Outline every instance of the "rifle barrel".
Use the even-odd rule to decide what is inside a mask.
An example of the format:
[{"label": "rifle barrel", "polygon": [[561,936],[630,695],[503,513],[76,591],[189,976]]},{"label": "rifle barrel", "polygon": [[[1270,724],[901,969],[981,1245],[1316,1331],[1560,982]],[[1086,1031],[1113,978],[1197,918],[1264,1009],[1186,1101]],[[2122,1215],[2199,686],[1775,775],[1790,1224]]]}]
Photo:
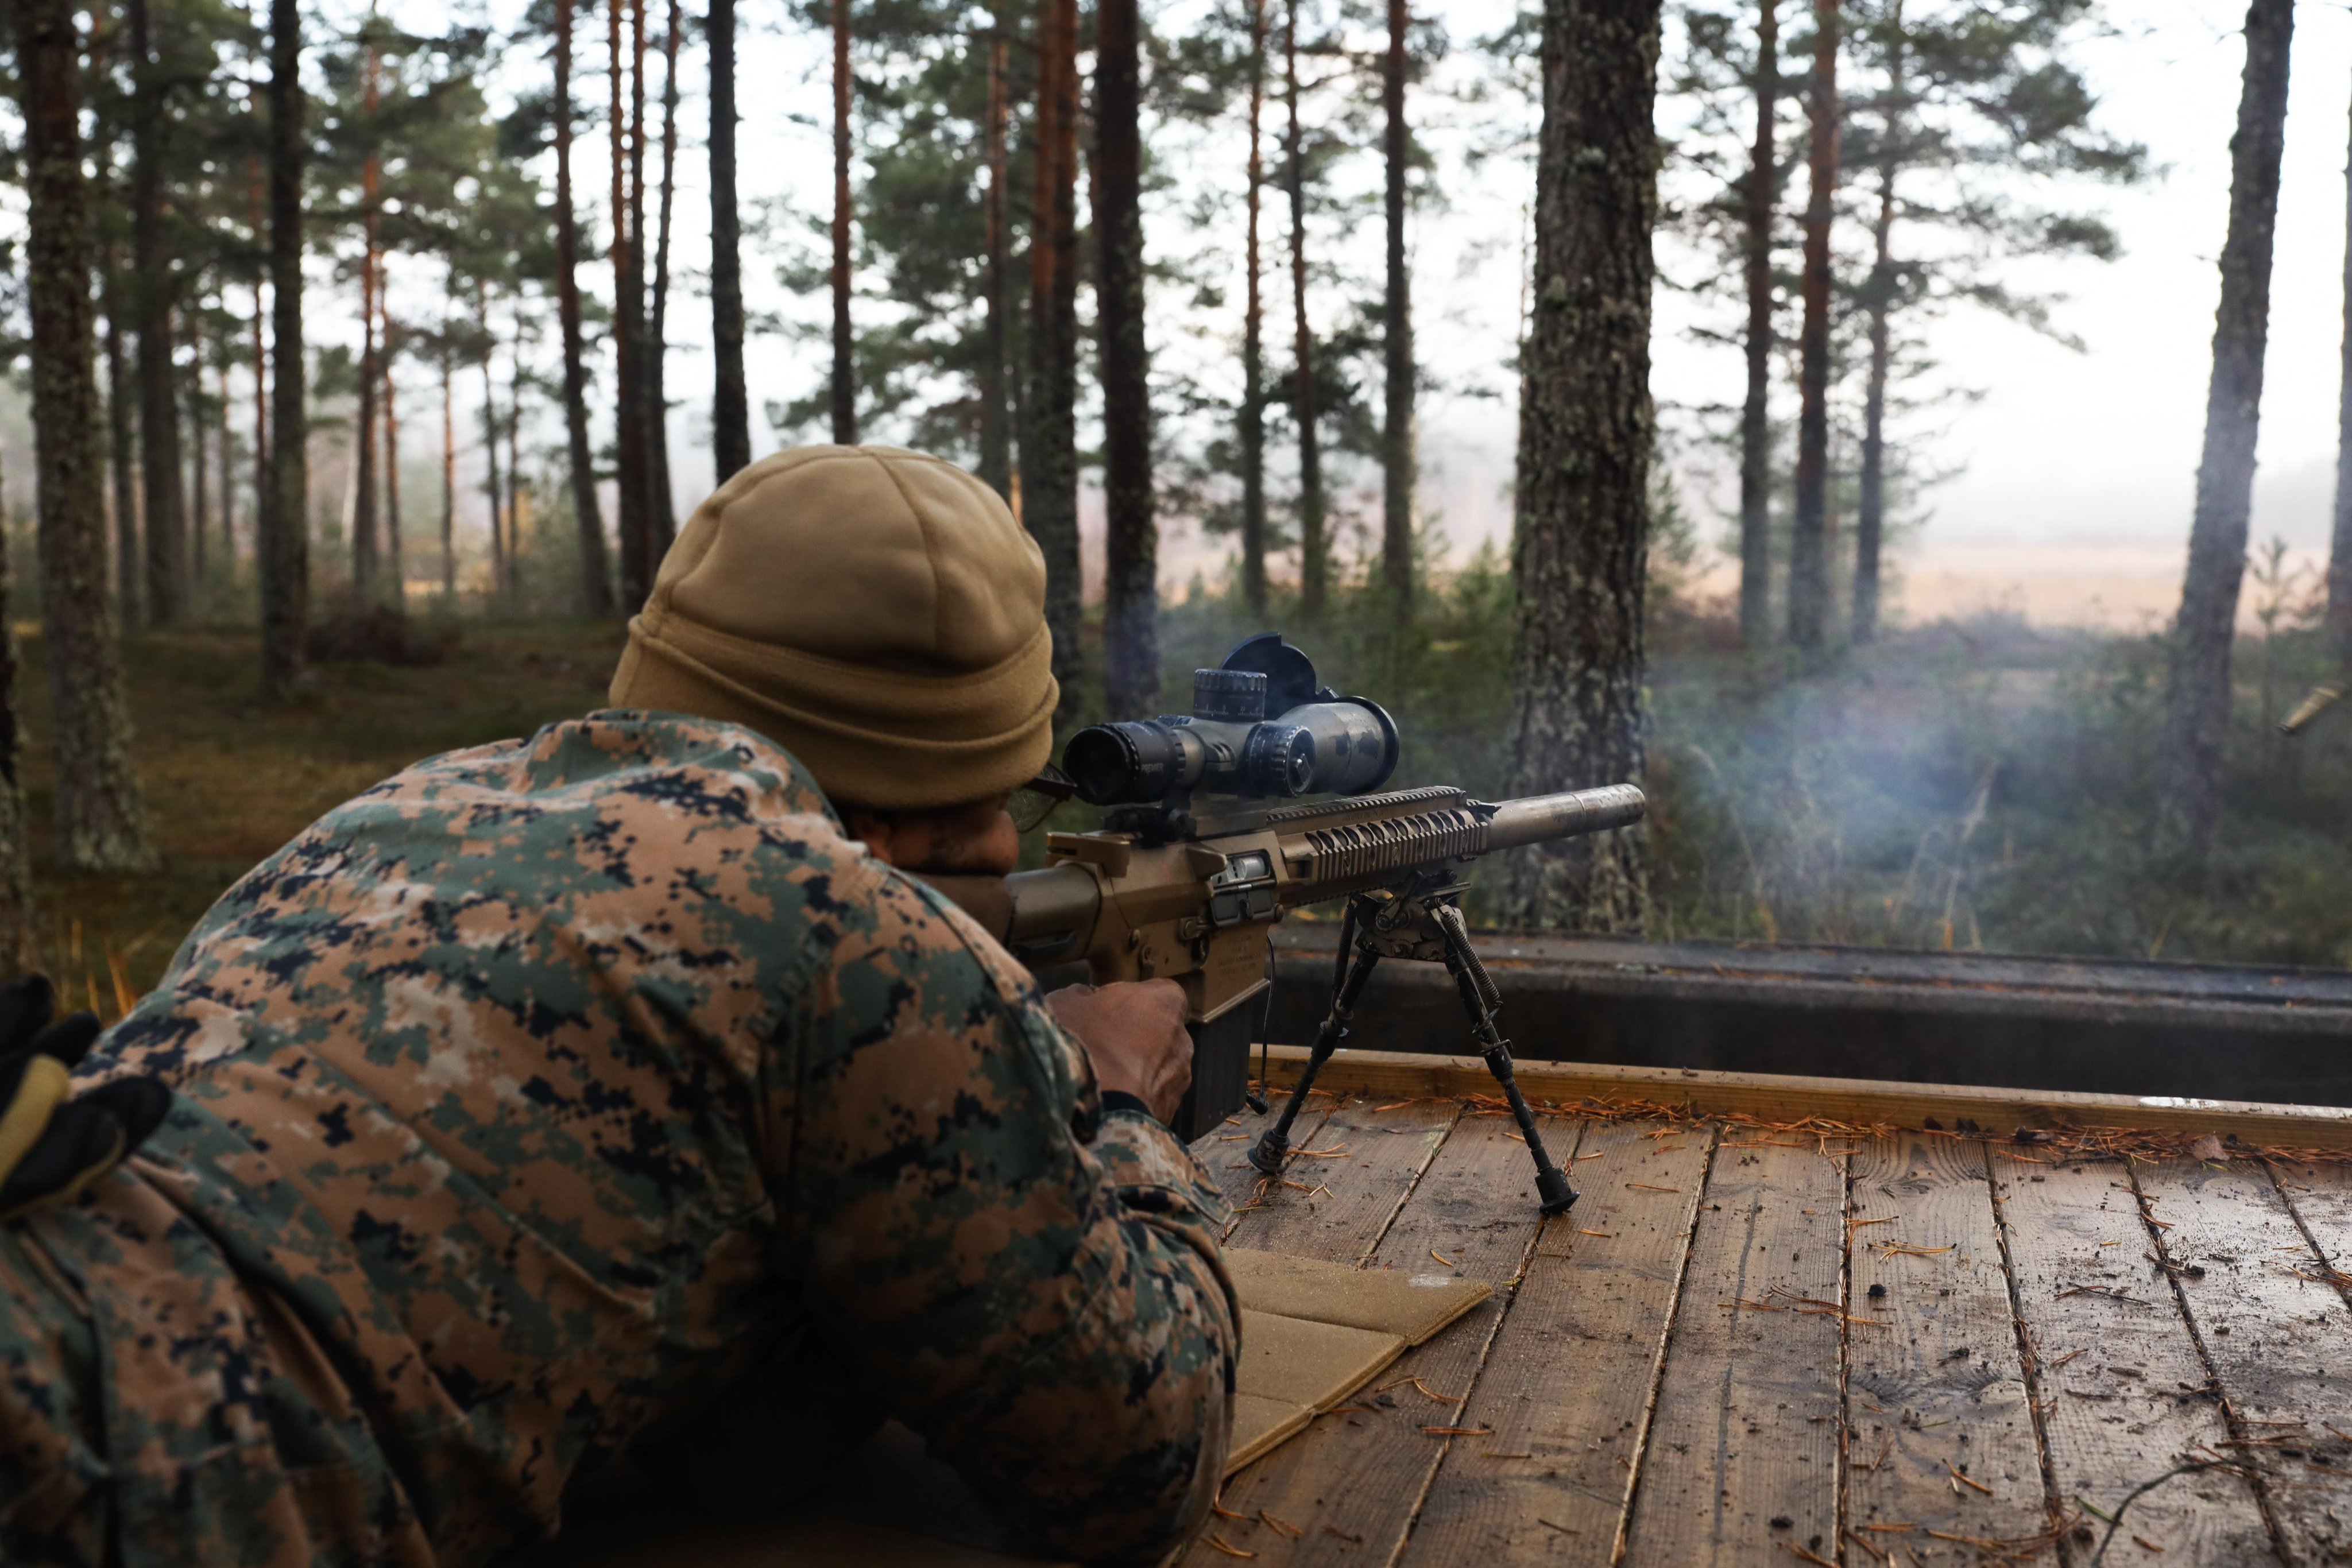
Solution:
[{"label": "rifle barrel", "polygon": [[1631,785],[1612,785],[1580,790],[1531,797],[1496,803],[1488,829],[1488,849],[1504,850],[1571,835],[1601,831],[1630,825],[1643,818],[1647,800],[1640,788]]}]

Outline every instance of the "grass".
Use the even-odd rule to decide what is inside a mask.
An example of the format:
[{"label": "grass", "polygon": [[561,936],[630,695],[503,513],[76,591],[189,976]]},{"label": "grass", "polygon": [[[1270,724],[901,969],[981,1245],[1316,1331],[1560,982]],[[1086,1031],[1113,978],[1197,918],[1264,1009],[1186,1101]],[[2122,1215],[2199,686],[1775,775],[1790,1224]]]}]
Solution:
[{"label": "grass", "polygon": [[[2352,966],[2352,702],[2295,742],[2275,737],[2270,721],[2335,668],[2315,632],[2288,622],[2241,642],[2225,828],[2202,869],[2168,862],[2147,849],[2164,651],[2158,639],[2047,633],[2000,619],[1914,629],[1802,669],[1786,656],[1743,656],[1721,620],[1672,606],[1652,626],[1654,936]],[[511,737],[598,706],[623,635],[610,624],[467,622],[443,663],[424,667],[327,663],[290,706],[258,702],[255,638],[234,629],[147,634],[127,645],[137,752],[163,868],[142,877],[63,876],[51,856],[47,693],[37,637],[26,639],[24,685],[40,957],[73,995],[110,1017],[159,977],[182,935],[236,878],[331,806],[425,755]],[[1265,620],[1309,650],[1329,685],[1375,696],[1397,716],[1407,749],[1396,785],[1454,782],[1492,798],[1507,776],[1509,581],[1490,559],[1425,591],[1412,630],[1400,636],[1376,589],[1343,589],[1313,632],[1279,601]],[[1259,626],[1227,598],[1198,593],[1162,616],[1163,706],[1185,706],[1191,672]],[[1066,808],[1058,826],[1087,826],[1082,808]]]}]

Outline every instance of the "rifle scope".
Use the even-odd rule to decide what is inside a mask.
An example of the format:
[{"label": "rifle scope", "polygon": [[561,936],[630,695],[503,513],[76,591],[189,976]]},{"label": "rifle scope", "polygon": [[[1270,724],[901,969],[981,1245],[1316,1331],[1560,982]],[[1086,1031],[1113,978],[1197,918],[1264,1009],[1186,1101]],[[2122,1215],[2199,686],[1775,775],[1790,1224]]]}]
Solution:
[{"label": "rifle scope", "polygon": [[1199,790],[1243,797],[1279,798],[1315,793],[1357,794],[1379,788],[1395,768],[1400,749],[1395,724],[1376,703],[1318,687],[1307,656],[1271,632],[1242,643],[1220,668],[1195,670],[1193,713],[1093,726],[1071,737],[1063,763],[1081,799],[1095,805],[1161,801]]}]

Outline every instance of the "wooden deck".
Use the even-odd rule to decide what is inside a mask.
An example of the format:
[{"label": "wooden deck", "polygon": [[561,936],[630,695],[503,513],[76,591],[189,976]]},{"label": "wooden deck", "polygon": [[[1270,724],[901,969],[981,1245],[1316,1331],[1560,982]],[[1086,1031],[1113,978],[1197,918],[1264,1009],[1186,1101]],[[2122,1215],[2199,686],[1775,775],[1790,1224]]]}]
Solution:
[{"label": "wooden deck", "polygon": [[[2243,1107],[1916,1091],[1656,1073],[1614,1099],[1691,1099],[1724,1119],[1549,1114],[1545,1135],[1581,1195],[1572,1211],[1545,1222],[1536,1212],[1528,1157],[1507,1117],[1456,1095],[1477,1086],[1461,1068],[1344,1054],[1305,1113],[1287,1181],[1264,1186],[1243,1157],[1260,1123],[1245,1115],[1194,1145],[1239,1208],[1230,1245],[1513,1283],[1394,1369],[1381,1387],[1234,1477],[1186,1568],[1329,1563],[1939,1564],[1994,1561],[2125,1564],[2321,1563],[2352,1560],[2352,1165],[2255,1149],[2350,1143],[2336,1118]],[[2113,1154],[2017,1130],[2104,1122],[2169,1135]],[[1868,1131],[1791,1131],[1796,1107],[1823,1107]],[[1523,1071],[1530,1096],[1571,1103],[1572,1074]],[[2200,1160],[2186,1147],[2200,1127],[2240,1140]]]}]

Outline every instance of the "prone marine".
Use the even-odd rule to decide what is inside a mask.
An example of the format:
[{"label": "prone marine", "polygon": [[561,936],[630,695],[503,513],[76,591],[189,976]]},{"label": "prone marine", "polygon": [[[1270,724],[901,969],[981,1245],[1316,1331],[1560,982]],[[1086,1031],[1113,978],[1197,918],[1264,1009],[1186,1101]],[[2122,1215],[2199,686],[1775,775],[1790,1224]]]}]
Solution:
[{"label": "prone marine", "polygon": [[93,1046],[87,1018],[51,1026],[37,984],[0,998],[0,1562],[81,1564],[498,1563],[557,1533],[566,1489],[622,1453],[691,1476],[713,1431],[745,1437],[777,1491],[894,1414],[1031,1541],[1084,1561],[1154,1562],[1184,1542],[1212,1504],[1229,1435],[1238,1316],[1217,1243],[1227,1215],[1214,1186],[1164,1124],[1190,1079],[1180,992],[1167,981],[1043,995],[986,933],[906,872],[1009,872],[1017,844],[1005,798],[1045,764],[1055,700],[1040,553],[993,493],[950,464],[896,449],[810,446],[773,456],[730,478],[683,528],[630,634],[605,708],[518,739],[430,758],[331,811],[226,892],[183,944],[159,987]]}]

